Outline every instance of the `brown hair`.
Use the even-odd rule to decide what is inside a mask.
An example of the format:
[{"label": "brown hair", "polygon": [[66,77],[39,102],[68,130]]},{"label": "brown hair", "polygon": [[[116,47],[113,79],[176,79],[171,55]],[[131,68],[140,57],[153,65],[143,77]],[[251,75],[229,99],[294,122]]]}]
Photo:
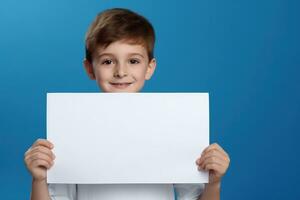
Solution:
[{"label": "brown hair", "polygon": [[90,26],[86,34],[85,41],[86,59],[91,62],[93,54],[97,47],[101,46],[105,48],[112,43],[120,40],[124,40],[129,42],[133,44],[141,44],[146,48],[148,55],[150,61],[153,57],[153,52],[155,40],[155,33],[153,28],[151,24],[147,19],[140,15],[134,12],[127,9],[119,8],[112,8],[104,11],[98,14],[96,18]]}]

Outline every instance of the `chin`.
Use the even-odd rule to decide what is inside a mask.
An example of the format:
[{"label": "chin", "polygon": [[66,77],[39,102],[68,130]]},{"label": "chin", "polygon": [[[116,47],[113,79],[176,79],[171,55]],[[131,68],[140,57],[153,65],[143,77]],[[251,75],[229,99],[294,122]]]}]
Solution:
[{"label": "chin", "polygon": [[112,93],[134,93],[139,92],[142,88],[142,86],[138,87],[137,85],[131,85],[125,88],[117,88],[111,85],[111,84],[108,84],[104,85],[99,85],[99,86],[103,92]]}]

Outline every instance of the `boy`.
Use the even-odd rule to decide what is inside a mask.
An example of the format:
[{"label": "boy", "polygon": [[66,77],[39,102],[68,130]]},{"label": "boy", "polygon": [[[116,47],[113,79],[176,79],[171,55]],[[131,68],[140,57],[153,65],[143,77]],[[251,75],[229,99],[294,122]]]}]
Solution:
[{"label": "boy", "polygon": [[[154,30],[151,24],[143,17],[127,9],[109,9],[99,14],[90,27],[86,35],[86,58],[84,61],[84,67],[90,79],[96,80],[99,87],[105,92],[139,92],[143,87],[145,80],[149,80],[155,71],[156,63],[153,52],[155,37]],[[24,161],[33,178],[32,185],[31,199],[34,200],[54,199],[59,200],[83,200],[102,199],[109,200],[120,199],[169,200],[174,199],[173,192],[173,185],[134,185],[79,185],[51,184],[47,185],[46,180],[46,172],[54,163],[55,157],[51,150],[54,146],[51,142],[43,139],[38,139],[28,150],[25,154]],[[203,184],[175,184],[174,187],[179,200],[188,199],[214,200],[220,198],[220,192],[221,178],[225,173],[229,165],[229,157],[225,151],[217,144],[212,144],[203,151],[202,155],[196,158],[196,166],[200,170],[209,171],[209,183],[204,186]]]}]

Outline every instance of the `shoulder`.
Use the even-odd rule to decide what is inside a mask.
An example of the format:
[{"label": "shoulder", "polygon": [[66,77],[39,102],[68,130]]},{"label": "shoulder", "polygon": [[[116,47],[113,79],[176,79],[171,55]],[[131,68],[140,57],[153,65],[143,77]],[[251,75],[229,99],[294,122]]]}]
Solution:
[{"label": "shoulder", "polygon": [[57,197],[57,196],[61,197],[65,197],[67,199],[71,199],[69,200],[75,199],[76,195],[76,188],[77,190],[76,184],[48,184],[48,188],[49,194],[51,198],[53,197]]},{"label": "shoulder", "polygon": [[202,192],[203,192],[205,185],[203,184],[174,184],[175,193],[176,193],[178,200],[183,199],[197,199]]}]

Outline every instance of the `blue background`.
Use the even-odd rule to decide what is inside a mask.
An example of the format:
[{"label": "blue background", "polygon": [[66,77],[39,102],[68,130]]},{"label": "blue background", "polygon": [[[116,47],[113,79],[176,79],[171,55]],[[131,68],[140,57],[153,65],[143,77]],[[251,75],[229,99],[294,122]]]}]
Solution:
[{"label": "blue background", "polygon": [[144,88],[144,92],[209,92],[211,103],[211,142],[218,142],[231,155],[231,166],[223,180],[222,191],[222,199],[300,199],[299,181],[300,175],[299,147],[300,91],[299,21],[300,17],[300,3],[296,0],[258,0],[238,1],[234,0],[222,1],[211,0],[203,1],[130,1],[90,0],[40,1],[1,0],[0,6],[0,155],[1,199],[28,199],[31,187],[31,178],[24,165],[23,158],[24,153],[37,138],[45,138],[46,128],[46,92],[99,92],[96,83],[89,80],[81,66],[84,55],[84,34],[89,25],[99,11],[113,7],[123,7],[132,9],[147,17],[153,24],[156,30],[157,38],[155,53],[158,64],[156,73]]}]

